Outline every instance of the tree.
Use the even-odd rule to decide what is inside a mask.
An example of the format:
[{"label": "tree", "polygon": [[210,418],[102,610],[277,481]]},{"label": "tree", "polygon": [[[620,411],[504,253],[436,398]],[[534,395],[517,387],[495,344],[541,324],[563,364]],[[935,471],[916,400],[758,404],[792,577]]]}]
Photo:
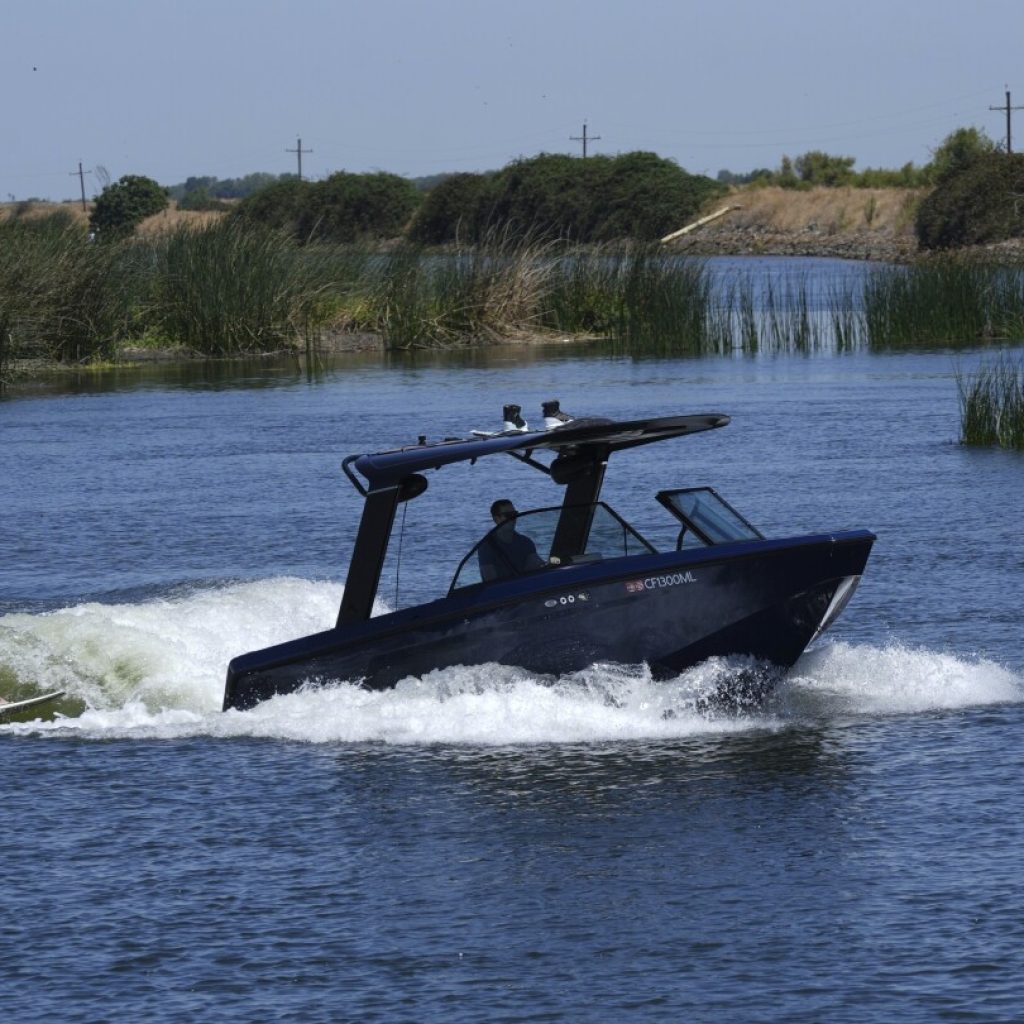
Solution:
[{"label": "tree", "polygon": [[719,170],[715,180],[722,184],[732,186],[747,185],[755,182],[770,183],[775,176],[775,172],[768,168],[757,168],[749,172],[743,173],[736,173],[726,169]]},{"label": "tree", "polygon": [[206,187],[198,187],[187,191],[177,202],[178,210],[201,211],[211,211],[226,210],[230,208],[228,203],[211,195]]},{"label": "tree", "polygon": [[919,242],[923,247],[937,249],[996,242],[1024,235],[1024,155],[1012,155],[994,151],[974,157],[957,171],[945,171],[932,192],[920,203],[915,224]]},{"label": "tree", "polygon": [[113,184],[106,186],[96,200],[90,218],[90,227],[102,239],[127,236],[146,218],[164,210],[168,204],[168,192],[151,178],[139,175],[126,175]]},{"label": "tree", "polygon": [[796,173],[801,181],[809,185],[832,187],[851,184],[854,177],[852,168],[856,161],[856,157],[836,156],[820,151],[810,151],[797,157],[794,163]]},{"label": "tree", "polygon": [[926,168],[928,176],[933,182],[938,183],[961,172],[978,160],[997,151],[997,145],[983,130],[973,127],[957,129],[948,135],[932,154],[932,159]]},{"label": "tree", "polygon": [[707,199],[725,191],[726,187],[703,176],[689,174],[672,161],[648,152],[632,152],[613,157],[601,155],[584,158],[550,153],[515,161],[499,171],[482,175],[455,175],[429,192],[409,231],[413,240],[433,244],[459,239],[478,243],[495,234],[504,238],[569,239],[579,242],[597,242],[628,238],[646,240],[658,238],[688,222]]},{"label": "tree", "polygon": [[409,237],[414,242],[431,245],[444,243],[460,239],[475,240],[486,226],[477,222],[482,208],[482,201],[488,181],[488,175],[469,172],[447,175],[428,191],[415,216],[409,231]]},{"label": "tree", "polygon": [[787,188],[796,188],[799,183],[796,173],[793,166],[793,161],[788,155],[784,155],[782,159],[776,182],[780,187]]},{"label": "tree", "polygon": [[392,238],[401,234],[420,201],[420,194],[408,179],[387,172],[361,173],[338,172],[314,184],[300,213],[296,227],[301,241],[316,239],[337,242],[351,242],[366,238]]},{"label": "tree", "polygon": [[303,209],[308,202],[313,183],[293,177],[282,178],[242,199],[235,209],[235,216],[244,221],[261,224],[272,228],[293,231]]},{"label": "tree", "polygon": [[301,243],[312,241],[352,242],[364,238],[392,238],[401,234],[420,200],[420,195],[408,179],[382,172],[362,174],[339,172],[322,181],[310,182],[295,178],[281,179],[242,200],[238,205],[236,215],[242,220],[288,231]]}]

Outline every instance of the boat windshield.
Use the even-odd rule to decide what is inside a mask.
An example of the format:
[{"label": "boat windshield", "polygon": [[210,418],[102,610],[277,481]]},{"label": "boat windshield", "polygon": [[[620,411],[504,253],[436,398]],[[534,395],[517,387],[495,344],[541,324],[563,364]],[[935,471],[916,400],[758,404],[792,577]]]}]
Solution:
[{"label": "boat windshield", "polygon": [[657,498],[683,525],[676,548],[711,545],[746,540],[763,539],[763,535],[713,489],[708,487],[700,487],[658,492]]},{"label": "boat windshield", "polygon": [[590,506],[581,506],[573,510],[591,516],[587,543],[583,553],[551,561],[558,523],[563,511],[561,506],[520,512],[513,523],[500,524],[489,531],[461,562],[449,592],[480,583],[520,576],[538,571],[644,553],[655,553],[655,549],[602,501]]}]

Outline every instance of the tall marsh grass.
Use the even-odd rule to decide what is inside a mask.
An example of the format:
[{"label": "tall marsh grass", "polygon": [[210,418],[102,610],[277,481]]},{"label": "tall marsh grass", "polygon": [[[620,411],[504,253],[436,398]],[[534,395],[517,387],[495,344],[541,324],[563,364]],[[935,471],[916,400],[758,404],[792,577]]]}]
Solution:
[{"label": "tall marsh grass", "polygon": [[543,336],[605,338],[620,352],[662,355],[905,348],[977,344],[988,339],[1024,339],[1024,266],[953,258],[872,269],[861,282],[850,274],[830,280],[788,272],[712,271],[706,261],[642,245],[581,246],[493,236],[480,246],[454,251],[425,250],[405,243],[391,248],[318,243],[301,246],[288,237],[226,219],[100,244],[91,243],[81,222],[61,213],[35,218],[10,218],[0,223],[0,382],[10,377],[11,367],[26,356],[68,362],[114,359],[127,344],[178,345],[211,357],[315,347],[328,335],[353,331],[378,333],[389,349],[434,348]]},{"label": "tall marsh grass", "polygon": [[982,446],[997,446],[1024,452],[1024,362],[1013,363],[1004,357],[983,366],[972,375],[957,373],[961,413],[961,441],[966,444]]},{"label": "tall marsh grass", "polygon": [[560,333],[606,337],[630,351],[665,353],[698,353],[707,350],[709,335],[708,315],[711,308],[711,281],[703,261],[666,256],[663,251],[644,245],[567,249],[548,261],[539,296],[542,303],[538,323]]},{"label": "tall marsh grass", "polygon": [[696,352],[704,349],[710,284],[702,264],[670,258],[646,247],[580,249],[544,243],[499,243],[494,246],[437,255],[404,244],[378,260],[366,289],[378,330],[391,348],[438,347],[504,340],[525,334],[554,333],[608,337],[630,348]]},{"label": "tall marsh grass", "polygon": [[872,348],[903,349],[927,346],[973,346],[991,339],[1018,339],[1024,337],[1024,267],[1012,264],[994,264],[961,257],[945,257],[902,267],[879,267],[868,276],[864,291],[864,310],[866,333]]},{"label": "tall marsh grass", "polygon": [[500,244],[490,249],[472,249],[442,255],[432,254],[412,245],[403,245],[376,260],[365,287],[371,320],[389,348],[447,347],[499,340],[536,327],[539,317],[539,303],[545,280],[544,248],[518,244]]},{"label": "tall marsh grass", "polygon": [[225,218],[205,228],[184,226],[159,236],[151,243],[154,262],[153,310],[150,317],[163,337],[210,356],[223,356],[279,350],[293,344],[324,318],[332,279],[315,250],[303,251],[288,237],[268,230],[254,229]]},{"label": "tall marsh grass", "polygon": [[67,214],[57,213],[42,217],[9,219],[0,223],[0,326],[8,362],[26,355],[72,363],[107,357],[120,339],[130,334],[142,284],[141,268],[129,248],[90,245],[85,227]]}]

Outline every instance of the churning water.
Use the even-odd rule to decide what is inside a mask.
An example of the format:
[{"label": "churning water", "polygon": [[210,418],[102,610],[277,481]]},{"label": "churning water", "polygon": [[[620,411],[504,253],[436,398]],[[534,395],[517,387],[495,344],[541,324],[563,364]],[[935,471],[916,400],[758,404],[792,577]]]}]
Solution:
[{"label": "churning water", "polygon": [[42,614],[12,613],[0,619],[5,668],[19,680],[33,680],[41,691],[65,690],[64,712],[52,721],[11,726],[8,731],[57,737],[174,739],[194,736],[229,737],[249,736],[326,743],[514,745],[668,739],[766,729],[859,715],[907,713],[1015,702],[1024,697],[1017,674],[994,661],[890,643],[883,646],[837,641],[822,643],[806,655],[768,703],[739,711],[707,708],[707,701],[722,673],[737,667],[726,660],[707,662],[670,681],[653,681],[644,667],[601,665],[554,681],[501,665],[457,667],[405,680],[392,691],[369,692],[349,683],[278,697],[247,713],[221,713],[225,664],[236,653],[321,629],[336,612],[342,588],[334,584],[282,578],[127,604],[87,603]]},{"label": "churning water", "polygon": [[[0,957],[7,1020],[866,1021],[1015,1020],[1024,1004],[1023,647],[1021,636],[1023,463],[1018,455],[959,447],[955,372],[978,363],[980,353],[633,362],[562,349],[382,363],[364,359],[313,376],[260,367],[218,381],[141,375],[0,403],[3,558],[0,568],[0,693],[24,696],[58,687],[68,694],[51,720],[0,726],[0,759],[8,785],[0,850],[6,883]],[[672,543],[675,530],[652,499],[659,487],[712,484],[768,535],[864,525],[879,534],[862,586],[842,617],[761,707],[721,710],[702,700],[729,663],[708,663],[663,683],[639,666],[600,665],[561,679],[534,678],[512,666],[455,667],[373,694],[346,683],[276,698],[248,712],[219,712],[226,663],[234,654],[327,627],[335,617],[359,503],[337,468],[348,453],[491,426],[507,400],[538,416],[540,400],[558,396],[568,411],[626,417],[709,410],[733,415],[730,428],[613,458],[605,498],[656,543]],[[506,459],[435,473],[428,494],[411,504],[382,583],[381,609],[437,596],[486,524],[489,501],[509,493],[522,508],[552,503],[545,479]]]}]

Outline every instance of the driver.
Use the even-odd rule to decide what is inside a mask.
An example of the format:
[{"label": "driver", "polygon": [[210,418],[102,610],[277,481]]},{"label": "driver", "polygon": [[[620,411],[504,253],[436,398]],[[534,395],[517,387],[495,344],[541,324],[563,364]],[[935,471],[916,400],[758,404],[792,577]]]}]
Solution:
[{"label": "driver", "polygon": [[503,579],[544,567],[545,563],[538,554],[534,542],[527,536],[516,531],[515,522],[518,514],[511,500],[503,497],[492,504],[490,511],[497,528],[491,531],[478,547],[478,557],[481,580],[488,581]]}]

